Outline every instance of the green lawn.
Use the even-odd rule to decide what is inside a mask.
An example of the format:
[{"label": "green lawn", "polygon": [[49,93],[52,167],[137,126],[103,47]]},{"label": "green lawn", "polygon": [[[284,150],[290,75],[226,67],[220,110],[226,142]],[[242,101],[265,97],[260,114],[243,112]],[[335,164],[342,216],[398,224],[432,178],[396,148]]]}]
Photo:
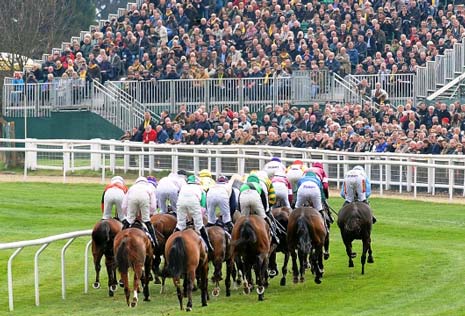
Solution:
[{"label": "green lawn", "polygon": [[[355,268],[350,270],[337,226],[332,229],[331,259],[325,262],[325,274],[321,285],[316,285],[308,271],[306,283],[294,285],[288,276],[288,286],[279,287],[279,278],[274,278],[265,293],[265,302],[258,302],[256,294],[245,296],[239,291],[233,291],[231,298],[224,297],[224,289],[219,298],[211,298],[208,307],[201,308],[199,292],[194,293],[194,315],[328,315],[465,315],[465,302],[463,298],[465,277],[465,213],[462,205],[453,205],[384,199],[373,199],[372,204],[378,219],[372,234],[374,263],[366,266],[366,274],[362,277],[359,256],[355,261]],[[130,314],[147,315],[181,315],[185,313],[178,310],[177,298],[171,280],[167,281],[168,291],[163,295],[159,294],[159,285],[151,285],[152,301],[148,303],[141,301],[136,310],[129,311],[120,288],[114,298],[107,297],[107,291],[90,289],[88,294],[84,294],[83,286],[84,247],[89,238],[79,238],[69,249],[67,255],[67,300],[61,300],[60,248],[65,242],[50,245],[40,257],[40,307],[34,306],[33,259],[34,252],[38,247],[25,248],[13,262],[15,311],[8,313],[8,303],[6,271],[8,257],[13,251],[0,251],[0,315],[126,315]],[[76,230],[91,229],[100,216],[99,205],[102,185],[72,185],[36,183],[0,183],[0,243],[38,238]],[[336,197],[329,202],[336,208],[343,202]],[[361,242],[356,242],[354,251],[361,252]],[[94,273],[92,265],[89,284],[93,283]],[[106,283],[105,272],[102,278],[102,285]]]}]

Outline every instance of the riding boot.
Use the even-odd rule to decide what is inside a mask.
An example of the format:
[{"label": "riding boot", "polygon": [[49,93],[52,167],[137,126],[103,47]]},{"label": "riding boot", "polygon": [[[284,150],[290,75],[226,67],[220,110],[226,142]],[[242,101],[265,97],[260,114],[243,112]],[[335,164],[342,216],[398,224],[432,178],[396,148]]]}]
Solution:
[{"label": "riding boot", "polygon": [[208,234],[204,226],[200,230],[200,234],[205,243],[206,243],[207,247],[209,253],[213,253],[214,250],[213,247],[210,242]]},{"label": "riding boot", "polygon": [[278,238],[275,225],[274,225],[272,220],[270,216],[270,215],[269,211],[266,215],[265,220],[269,226],[270,228],[271,233],[272,243],[274,243],[278,245],[280,242],[279,238]]},{"label": "riding boot", "polygon": [[217,226],[213,223],[208,223],[207,224],[205,227],[209,228],[207,227]]},{"label": "riding boot", "polygon": [[224,224],[224,226],[225,230],[230,234],[232,234],[232,231],[234,226],[232,222],[231,221]]},{"label": "riding boot", "polygon": [[152,237],[154,249],[155,248],[158,246],[158,241],[155,232],[155,230],[151,222],[149,221],[148,221],[143,224],[145,224],[150,235]]},{"label": "riding boot", "polygon": [[327,233],[329,232],[329,228],[328,221],[325,215],[325,211],[323,209],[319,211],[319,212],[322,217],[324,221],[325,226]]},{"label": "riding boot", "polygon": [[126,229],[130,227],[130,223],[125,219],[123,219],[122,223],[123,225],[122,230]]},{"label": "riding boot", "polygon": [[331,215],[331,211],[328,211],[327,213],[329,220],[329,221],[332,225],[334,222],[334,220]]}]

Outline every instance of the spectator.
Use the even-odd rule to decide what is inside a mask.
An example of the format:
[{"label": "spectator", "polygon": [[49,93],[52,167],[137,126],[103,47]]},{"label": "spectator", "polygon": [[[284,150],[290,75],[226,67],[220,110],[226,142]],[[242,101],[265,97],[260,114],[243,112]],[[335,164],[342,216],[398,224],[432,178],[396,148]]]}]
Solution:
[{"label": "spectator", "polygon": [[142,137],[143,141],[143,143],[147,144],[151,142],[156,142],[157,140],[157,132],[153,129],[151,125],[147,125],[144,130]]}]

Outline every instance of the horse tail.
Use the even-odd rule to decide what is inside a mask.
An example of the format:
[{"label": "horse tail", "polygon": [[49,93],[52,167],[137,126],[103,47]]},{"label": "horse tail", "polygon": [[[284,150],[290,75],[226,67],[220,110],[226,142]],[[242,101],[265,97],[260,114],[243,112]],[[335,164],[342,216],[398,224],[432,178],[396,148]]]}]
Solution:
[{"label": "horse tail", "polygon": [[359,233],[361,229],[361,225],[360,218],[359,218],[355,216],[352,216],[348,218],[344,225],[344,230],[346,231]]},{"label": "horse tail", "polygon": [[178,277],[182,274],[187,270],[187,256],[186,252],[185,243],[182,237],[176,237],[172,244],[172,246],[169,252],[169,260],[167,270],[170,276],[174,277]]},{"label": "horse tail", "polygon": [[297,220],[297,233],[298,239],[297,248],[302,252],[307,254],[311,252],[312,247],[311,232],[309,228],[309,226],[305,218],[301,217]]},{"label": "horse tail", "polygon": [[253,244],[257,242],[257,236],[250,222],[248,220],[243,223],[243,224],[240,231],[239,238],[234,242],[236,247],[240,247],[241,245],[251,243]]},{"label": "horse tail", "polygon": [[109,223],[105,220],[102,220],[100,224],[98,230],[97,230],[92,233],[92,237],[96,244],[100,246],[104,249],[108,246],[108,244],[110,241],[110,236],[111,228]]},{"label": "horse tail", "polygon": [[129,258],[127,248],[127,239],[125,236],[121,242],[118,247],[116,255],[116,262],[118,269],[122,274],[124,273],[128,273],[129,267],[130,266],[129,262]]}]

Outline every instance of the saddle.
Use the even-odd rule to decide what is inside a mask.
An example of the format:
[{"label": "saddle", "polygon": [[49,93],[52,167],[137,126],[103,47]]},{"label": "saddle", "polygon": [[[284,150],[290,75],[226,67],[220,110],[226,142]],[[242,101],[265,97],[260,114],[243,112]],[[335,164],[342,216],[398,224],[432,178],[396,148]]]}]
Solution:
[{"label": "saddle", "polygon": [[133,224],[128,227],[133,228],[137,228],[143,231],[150,241],[154,249],[156,248],[156,244],[148,230],[146,225],[138,219],[136,219]]}]

